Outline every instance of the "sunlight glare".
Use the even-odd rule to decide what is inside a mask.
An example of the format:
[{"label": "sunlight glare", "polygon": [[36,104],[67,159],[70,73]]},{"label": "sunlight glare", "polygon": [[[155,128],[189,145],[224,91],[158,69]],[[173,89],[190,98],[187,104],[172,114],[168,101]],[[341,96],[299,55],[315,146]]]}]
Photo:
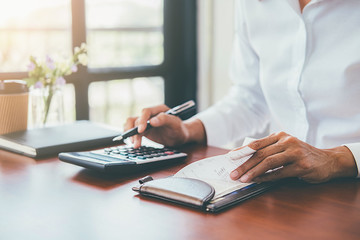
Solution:
[{"label": "sunlight glare", "polygon": [[0,11],[0,27],[5,27],[14,22],[21,21],[22,19],[26,19],[27,15],[38,9],[44,8],[48,6],[54,6],[54,2],[58,2],[60,1],[38,0],[13,0],[9,1],[5,0],[2,0]]}]

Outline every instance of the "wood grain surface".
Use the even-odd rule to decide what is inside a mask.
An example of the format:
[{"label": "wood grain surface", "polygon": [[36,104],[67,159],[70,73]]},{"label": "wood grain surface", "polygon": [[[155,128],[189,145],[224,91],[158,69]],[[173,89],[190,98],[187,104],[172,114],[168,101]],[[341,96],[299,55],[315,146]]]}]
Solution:
[{"label": "wood grain surface", "polygon": [[189,145],[180,149],[190,154],[183,163],[145,172],[122,176],[113,175],[107,176],[59,161],[56,157],[39,160],[0,150],[0,239],[161,239],[360,239],[360,182],[356,179],[344,179],[322,184],[308,184],[291,178],[281,186],[229,209],[218,214],[205,213],[190,208],[141,197],[130,189],[137,184],[138,179],[150,174],[154,179],[169,176],[191,162],[207,157],[227,152],[228,150],[212,147]]}]

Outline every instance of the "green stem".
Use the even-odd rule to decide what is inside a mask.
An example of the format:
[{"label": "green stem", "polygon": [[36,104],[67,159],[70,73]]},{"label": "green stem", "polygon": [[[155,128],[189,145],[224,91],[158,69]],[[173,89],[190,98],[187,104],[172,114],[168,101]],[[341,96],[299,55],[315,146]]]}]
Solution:
[{"label": "green stem", "polygon": [[48,116],[51,102],[53,95],[53,90],[51,86],[49,86],[49,93],[47,97],[46,96],[44,97],[45,109],[45,115],[43,121],[43,125],[45,125],[47,121]]}]

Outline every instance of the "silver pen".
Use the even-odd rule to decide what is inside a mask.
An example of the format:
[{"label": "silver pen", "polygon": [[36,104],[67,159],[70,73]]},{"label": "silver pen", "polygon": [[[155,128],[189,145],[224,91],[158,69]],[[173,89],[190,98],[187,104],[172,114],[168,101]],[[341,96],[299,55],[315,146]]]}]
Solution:
[{"label": "silver pen", "polygon": [[[170,109],[164,113],[167,114],[177,116],[178,116],[183,113],[192,109],[195,107],[195,101],[194,103],[193,99],[182,104]],[[135,135],[138,134],[138,127],[133,127],[135,128],[130,129],[122,134],[114,138],[113,141],[119,141]],[[152,127],[150,124],[150,122],[148,119],[146,130]]]}]

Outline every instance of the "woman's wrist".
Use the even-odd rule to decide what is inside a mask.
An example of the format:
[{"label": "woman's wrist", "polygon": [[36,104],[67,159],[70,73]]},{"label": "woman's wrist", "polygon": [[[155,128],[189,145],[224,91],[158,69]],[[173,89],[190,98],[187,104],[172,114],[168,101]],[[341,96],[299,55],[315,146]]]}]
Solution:
[{"label": "woman's wrist", "polygon": [[356,177],[358,174],[355,159],[351,151],[345,146],[341,146],[331,149],[331,150],[334,155],[336,161],[336,165],[335,169],[337,169],[338,170],[335,177]]},{"label": "woman's wrist", "polygon": [[187,132],[185,142],[187,143],[191,142],[195,142],[201,144],[206,144],[206,131],[204,126],[201,120],[196,118],[192,118],[185,121],[184,122],[185,127]]}]

